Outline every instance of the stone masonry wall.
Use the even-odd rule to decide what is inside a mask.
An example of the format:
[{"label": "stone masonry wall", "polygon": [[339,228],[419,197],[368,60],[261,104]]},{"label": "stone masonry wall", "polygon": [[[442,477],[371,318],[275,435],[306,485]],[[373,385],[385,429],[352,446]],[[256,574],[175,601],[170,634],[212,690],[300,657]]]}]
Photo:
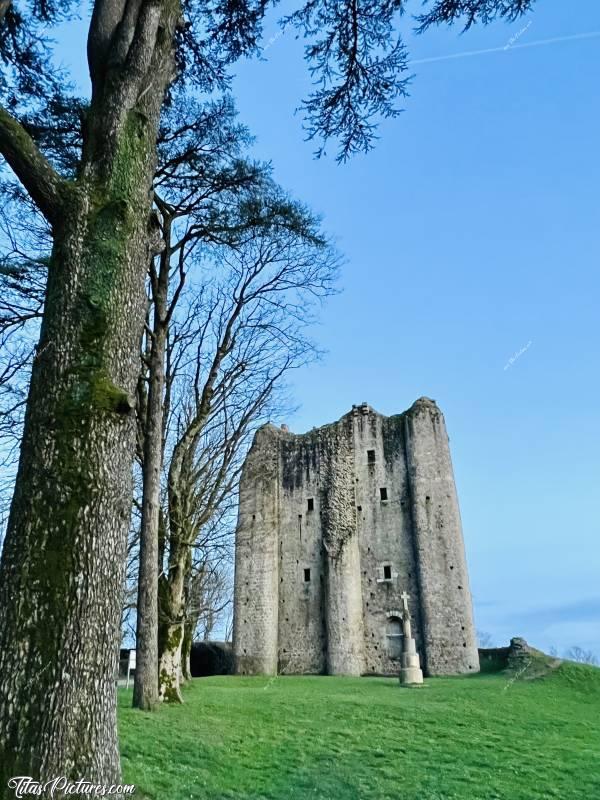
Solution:
[{"label": "stone masonry wall", "polygon": [[[356,499],[358,514],[358,525],[361,553],[361,586],[365,632],[366,661],[364,671],[371,674],[397,674],[400,665],[398,648],[393,656],[392,640],[388,638],[393,622],[400,621],[402,606],[401,594],[405,591],[410,595],[410,609],[413,620],[413,634],[420,649],[420,602],[412,534],[412,528],[404,451],[403,416],[383,417],[364,405],[353,410],[354,434]],[[385,567],[389,568],[390,578],[386,578]],[[386,499],[381,498],[385,489]]]},{"label": "stone masonry wall", "polygon": [[364,640],[362,599],[360,573],[360,554],[357,524],[353,429],[352,418],[344,417],[340,422],[327,428],[319,438],[319,462],[321,482],[320,488],[322,552],[325,576],[325,605],[327,664],[327,674],[348,674],[361,675],[364,669]]},{"label": "stone masonry wall", "polygon": [[279,446],[276,429],[265,427],[257,432],[253,446],[245,462],[240,484],[238,525],[236,536],[234,601],[234,627],[233,634],[236,671],[246,674],[275,674],[277,670],[278,624],[278,541],[277,534],[279,526]]},{"label": "stone masonry wall", "polygon": [[422,398],[403,414],[384,418],[363,403],[337,422],[298,436],[269,424],[258,431],[242,472],[237,537],[234,612],[234,651],[238,673],[398,674],[403,593],[409,593],[414,634],[427,674],[449,674],[479,669],[460,520],[446,433],[441,413],[433,401]]},{"label": "stone masonry wall", "polygon": [[421,631],[423,639],[426,672],[430,675],[479,671],[479,662],[461,523],[446,429],[442,413],[430,399],[422,398],[413,405],[405,415],[406,451],[414,539],[421,598]]}]

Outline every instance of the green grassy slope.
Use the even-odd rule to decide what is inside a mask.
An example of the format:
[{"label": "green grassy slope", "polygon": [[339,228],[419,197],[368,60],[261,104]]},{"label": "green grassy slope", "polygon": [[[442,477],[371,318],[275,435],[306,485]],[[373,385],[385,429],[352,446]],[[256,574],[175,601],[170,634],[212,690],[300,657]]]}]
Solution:
[{"label": "green grassy slope", "polygon": [[429,679],[423,688],[402,689],[394,679],[309,677],[252,678],[222,677],[195,680],[185,691],[185,706],[164,707],[152,715],[130,710],[131,692],[120,692],[120,741],[125,779],[138,785],[138,796],[161,800],[221,800],[304,800],[308,798],[347,800],[537,800],[597,800],[600,796],[600,670],[566,663],[541,680],[511,680],[502,675]]}]

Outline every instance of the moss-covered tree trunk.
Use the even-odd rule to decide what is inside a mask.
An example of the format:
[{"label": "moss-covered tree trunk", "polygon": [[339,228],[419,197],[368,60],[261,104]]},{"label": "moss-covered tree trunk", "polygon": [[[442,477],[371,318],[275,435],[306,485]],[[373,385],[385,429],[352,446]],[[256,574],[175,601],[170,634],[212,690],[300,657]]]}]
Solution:
[{"label": "moss-covered tree trunk", "polygon": [[139,346],[145,311],[144,279],[149,256],[148,227],[158,119],[165,89],[173,75],[172,42],[180,11],[174,4],[139,4],[135,6],[98,2],[95,6],[88,50],[93,88],[92,104],[86,123],[83,163],[77,181],[61,181],[10,115],[0,111],[0,151],[54,227],[54,242],[41,335],[33,369],[20,462],[0,571],[0,799],[8,798],[7,780],[16,774],[45,779],[61,775],[104,783],[118,782],[120,774],[116,729],[115,682],[126,541],[131,503],[131,470],[135,438],[133,400],[139,367]]},{"label": "moss-covered tree trunk", "polygon": [[185,596],[186,578],[191,565],[191,549],[183,535],[175,539],[172,533],[170,540],[170,548],[168,564],[168,573],[161,586],[159,609],[159,691],[161,700],[165,702],[178,703],[182,702],[181,690],[182,670],[182,656],[185,622]]}]

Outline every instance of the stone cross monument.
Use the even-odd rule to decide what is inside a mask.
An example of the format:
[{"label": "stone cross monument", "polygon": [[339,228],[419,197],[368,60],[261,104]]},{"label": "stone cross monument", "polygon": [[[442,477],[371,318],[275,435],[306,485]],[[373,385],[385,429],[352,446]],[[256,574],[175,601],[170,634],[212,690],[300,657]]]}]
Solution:
[{"label": "stone cross monument", "polygon": [[403,631],[401,660],[400,683],[404,685],[415,685],[423,683],[423,674],[420,665],[420,660],[416,648],[415,640],[412,635],[410,615],[408,605],[409,596],[405,590],[401,596],[403,607],[402,611]]}]

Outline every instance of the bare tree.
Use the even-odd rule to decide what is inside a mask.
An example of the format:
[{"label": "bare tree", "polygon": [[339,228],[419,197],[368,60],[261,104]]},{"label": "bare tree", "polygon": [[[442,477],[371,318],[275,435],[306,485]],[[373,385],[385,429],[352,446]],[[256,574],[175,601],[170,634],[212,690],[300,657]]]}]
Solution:
[{"label": "bare tree", "polygon": [[477,630],[478,647],[483,648],[491,648],[493,645],[493,639],[490,633],[485,631]]},{"label": "bare tree", "polygon": [[192,586],[186,611],[186,626],[190,631],[192,641],[194,635],[204,641],[209,641],[223,615],[232,604],[232,574],[230,569],[223,568],[222,563],[218,562],[214,564],[203,562],[192,574]]},{"label": "bare tree", "polygon": [[133,702],[138,708],[149,709],[158,701],[158,651],[157,647],[158,605],[157,565],[159,544],[161,475],[164,451],[165,354],[169,328],[178,306],[190,266],[195,260],[191,256],[199,243],[230,234],[230,229],[242,224],[238,210],[249,193],[256,192],[266,178],[266,169],[241,160],[240,153],[249,140],[247,130],[235,122],[235,112],[230,99],[226,98],[200,106],[187,96],[176,96],[163,115],[158,141],[159,164],[154,181],[156,211],[153,218],[157,237],[161,244],[160,256],[149,260],[149,310],[146,326],[143,381],[138,383],[138,427],[141,443],[138,448],[142,469],[141,521],[139,535],[139,565],[136,638],[137,655]]},{"label": "bare tree", "polygon": [[209,640],[216,629],[229,615],[232,605],[232,527],[229,527],[225,540],[215,553],[213,536],[203,536],[204,542],[196,543],[194,554],[185,592],[184,629],[181,660],[181,673],[183,681],[191,679],[190,660],[192,642],[197,638],[204,641]]},{"label": "bare tree", "polygon": [[315,356],[315,349],[305,332],[312,319],[313,302],[331,293],[337,265],[335,253],[315,232],[313,219],[308,217],[300,227],[298,215],[293,226],[286,219],[248,230],[236,246],[219,246],[213,256],[216,280],[203,299],[203,311],[194,306],[190,316],[199,322],[192,336],[186,338],[183,350],[196,349],[186,369],[182,369],[178,405],[170,409],[175,426],[173,445],[168,455],[167,549],[165,570],[161,580],[159,618],[160,686],[163,699],[180,702],[181,651],[185,629],[186,594],[192,571],[193,551],[207,526],[231,499],[238,482],[243,455],[258,422],[265,420],[281,400],[277,391],[285,374]]},{"label": "bare tree", "polygon": [[[315,221],[297,204],[291,203],[271,180],[267,166],[250,162],[241,156],[250,139],[247,129],[237,123],[231,99],[226,98],[200,106],[186,96],[176,96],[165,113],[159,134],[159,165],[155,177],[156,229],[163,246],[159,257],[150,261],[149,286],[150,302],[143,356],[144,370],[138,390],[139,453],[142,471],[141,523],[139,537],[139,569],[137,615],[137,643],[138,655],[133,700],[135,707],[150,708],[158,699],[158,662],[157,639],[158,590],[156,566],[158,557],[161,521],[161,475],[165,442],[164,428],[171,392],[165,381],[165,356],[171,323],[175,319],[189,273],[203,269],[203,254],[207,247],[234,246],[242,242],[248,231],[276,225],[292,227],[314,237]],[[202,317],[203,289],[199,285],[196,315]],[[180,328],[172,345],[186,340],[189,333]]]},{"label": "bare tree", "polygon": [[0,258],[0,464],[2,471],[0,486],[0,515],[7,515],[15,478],[31,367],[39,334],[51,241],[49,229],[25,193],[13,181],[0,182],[0,240],[2,247]]},{"label": "bare tree", "polygon": [[[159,137],[159,165],[155,179],[156,225],[163,247],[160,256],[150,264],[149,297],[150,302],[144,347],[142,380],[138,385],[139,452],[143,482],[139,544],[139,572],[137,614],[137,641],[138,655],[133,704],[146,709],[156,701],[158,665],[156,628],[158,608],[157,556],[160,562],[161,492],[161,474],[165,445],[165,427],[172,394],[172,385],[165,378],[166,358],[173,358],[174,349],[189,342],[193,334],[189,321],[173,333],[172,324],[177,318],[185,284],[197,273],[206,277],[211,254],[221,248],[245,247],[255,231],[289,230],[316,249],[326,250],[327,246],[318,230],[318,222],[300,205],[290,201],[272,181],[267,167],[242,159],[242,153],[250,138],[245,128],[237,123],[231,101],[227,98],[195,108],[190,122],[190,99],[186,96],[175,98],[164,117]],[[212,324],[222,297],[197,285],[198,300],[192,316]],[[227,334],[215,357],[214,370],[217,375],[228,348]],[[212,388],[207,387],[200,416],[210,412]],[[196,327],[195,335],[207,342],[207,330]],[[171,350],[166,349],[171,331]],[[217,291],[222,293],[226,287],[221,283]],[[244,300],[234,315],[239,316]]]},{"label": "bare tree", "polygon": [[597,666],[599,665],[599,659],[593,651],[584,649],[579,646],[573,646],[565,652],[565,658],[575,662]]}]

